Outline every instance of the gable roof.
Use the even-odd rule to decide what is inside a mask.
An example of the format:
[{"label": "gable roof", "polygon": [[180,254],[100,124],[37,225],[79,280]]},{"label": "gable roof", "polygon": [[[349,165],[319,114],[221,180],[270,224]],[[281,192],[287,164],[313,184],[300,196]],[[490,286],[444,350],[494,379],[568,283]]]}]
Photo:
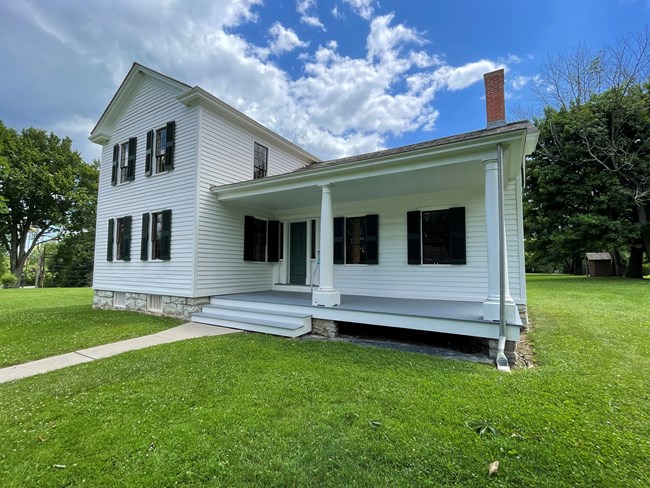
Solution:
[{"label": "gable roof", "polygon": [[110,131],[135,92],[139,86],[143,77],[148,76],[179,92],[175,99],[188,106],[199,104],[213,110],[245,127],[254,133],[260,134],[299,156],[308,163],[319,162],[320,159],[241,112],[200,87],[190,85],[134,62],[128,73],[89,136],[90,141],[100,144],[106,144],[110,139]]},{"label": "gable roof", "polygon": [[168,76],[148,68],[136,62],[134,62],[131,68],[93,129],[89,137],[90,141],[100,144],[106,143],[110,138],[109,134],[110,130],[125,107],[133,94],[141,82],[141,77],[145,75],[149,76],[179,91],[185,91],[191,87],[184,83]]}]

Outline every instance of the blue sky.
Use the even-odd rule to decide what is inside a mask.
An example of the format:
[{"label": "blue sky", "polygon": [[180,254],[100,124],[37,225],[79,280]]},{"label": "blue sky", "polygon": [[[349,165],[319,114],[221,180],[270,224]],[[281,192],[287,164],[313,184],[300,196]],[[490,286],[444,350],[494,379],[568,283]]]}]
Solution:
[{"label": "blue sky", "polygon": [[149,0],[130,1],[0,0],[0,120],[17,129],[34,126],[72,137],[75,146],[88,161],[99,156],[101,150],[86,139],[134,60],[192,85],[198,85],[323,159],[377,150],[483,128],[485,123],[482,74],[502,66],[506,71],[508,119],[535,108],[531,87],[546,56],[568,51],[582,42],[596,50],[631,32],[640,32],[650,19],[649,0],[518,0],[451,1],[303,0]]}]

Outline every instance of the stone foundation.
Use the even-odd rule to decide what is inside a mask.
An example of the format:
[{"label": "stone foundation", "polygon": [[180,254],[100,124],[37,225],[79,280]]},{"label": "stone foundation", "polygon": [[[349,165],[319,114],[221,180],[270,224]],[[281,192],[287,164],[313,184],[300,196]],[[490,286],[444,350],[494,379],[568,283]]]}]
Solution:
[{"label": "stone foundation", "polygon": [[[506,340],[505,343],[504,353],[510,364],[510,365],[514,365],[517,359],[516,352],[517,346],[517,342],[513,341]],[[488,356],[492,359],[496,359],[498,351],[498,339],[484,339],[484,345],[486,345],[488,349]]]},{"label": "stone foundation", "polygon": [[339,334],[338,327],[335,321],[331,320],[312,318],[312,334],[324,337],[331,338],[338,337]]},{"label": "stone foundation", "polygon": [[191,298],[162,295],[162,311],[152,311],[147,309],[147,302],[148,294],[143,293],[125,292],[125,307],[115,307],[114,302],[116,292],[104,290],[95,290],[93,304],[93,308],[102,309],[111,309],[137,311],[177,317],[189,320],[192,314],[201,311],[202,307],[210,302],[210,297],[205,297]]},{"label": "stone foundation", "polygon": [[529,322],[527,310],[527,305],[523,304],[519,304],[517,305],[519,313],[523,326],[527,329],[529,325]]}]

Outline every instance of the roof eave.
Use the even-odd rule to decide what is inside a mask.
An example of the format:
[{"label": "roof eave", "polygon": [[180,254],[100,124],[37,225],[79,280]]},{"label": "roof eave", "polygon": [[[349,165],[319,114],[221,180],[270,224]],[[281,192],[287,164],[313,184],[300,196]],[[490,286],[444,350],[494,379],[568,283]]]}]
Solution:
[{"label": "roof eave", "polygon": [[[504,143],[508,142],[521,143],[522,138],[526,138],[527,128],[523,127],[511,131],[485,135],[471,139],[425,148],[385,155],[380,155],[376,157],[363,160],[358,160],[311,169],[302,170],[269,177],[264,179],[250,180],[219,186],[215,185],[211,186],[211,191],[219,197],[244,193],[248,194],[258,189],[273,187],[284,188],[293,184],[297,186],[309,184],[317,184],[321,181],[340,176],[350,172],[356,173],[366,171],[370,175],[381,171],[390,166],[402,164],[405,160],[418,161],[437,158],[439,162],[427,162],[429,166],[448,164],[453,164],[454,154],[473,153],[477,154],[483,151],[497,151],[493,147],[499,142]],[[405,171],[412,169],[404,167]]]},{"label": "roof eave", "polygon": [[176,99],[187,106],[200,105],[207,108],[210,108],[227,117],[252,130],[262,134],[269,139],[273,141],[297,155],[307,163],[320,162],[320,159],[251,118],[218,98],[199,86],[195,86],[190,89],[178,95]]}]

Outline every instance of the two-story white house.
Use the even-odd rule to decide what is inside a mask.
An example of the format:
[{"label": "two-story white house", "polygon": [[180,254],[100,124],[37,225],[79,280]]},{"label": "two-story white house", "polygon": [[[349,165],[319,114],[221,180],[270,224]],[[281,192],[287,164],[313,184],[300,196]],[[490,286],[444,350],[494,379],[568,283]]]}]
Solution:
[{"label": "two-story white house", "polygon": [[496,340],[503,333],[513,345],[518,339],[526,298],[523,243],[522,190],[525,157],[534,150],[538,131],[528,122],[506,124],[503,97],[503,71],[486,75],[488,128],[403,147],[324,162],[198,87],[192,87],[135,63],[90,135],[90,140],[102,146],[94,274],[95,306],[178,315],[197,321],[294,337],[313,331],[333,335],[339,321],[445,332]]}]

